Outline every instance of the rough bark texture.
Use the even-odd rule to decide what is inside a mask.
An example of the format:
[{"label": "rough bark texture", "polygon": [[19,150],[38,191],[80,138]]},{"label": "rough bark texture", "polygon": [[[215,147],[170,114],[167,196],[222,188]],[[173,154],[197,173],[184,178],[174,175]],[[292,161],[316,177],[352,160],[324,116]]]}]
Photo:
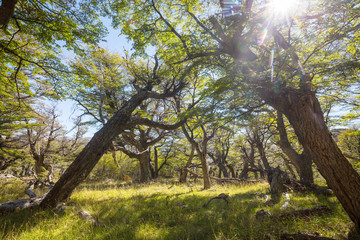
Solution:
[{"label": "rough bark texture", "polygon": [[280,93],[276,93],[270,88],[265,88],[261,93],[262,97],[267,103],[286,115],[286,116],[293,127],[300,142],[313,161],[314,161],[323,177],[326,179],[328,185],[333,191],[352,220],[360,228],[360,176],[353,168],[349,162],[344,156],[336,144],[324,120],[320,105],[316,97],[314,92],[294,89],[286,89]]},{"label": "rough bark texture", "polygon": [[9,22],[12,17],[13,17],[16,4],[19,1],[17,0],[3,0],[0,7],[0,28],[5,28]]},{"label": "rough bark texture", "polygon": [[7,202],[2,204],[0,204],[0,216],[3,215],[13,212],[20,209],[29,208],[36,206],[40,204],[44,197],[44,194],[43,196],[31,198],[29,199],[25,199],[14,201]]},{"label": "rough bark texture", "polygon": [[68,199],[75,188],[86,178],[116,137],[121,133],[123,127],[130,118],[133,111],[143,100],[147,98],[146,92],[140,92],[132,97],[94,136],[79,154],[74,161],[67,169],[51,190],[41,202],[40,207],[45,208],[52,208],[56,207],[57,203]]},{"label": "rough bark texture", "polygon": [[291,146],[290,142],[289,142],[282,114],[278,111],[277,114],[277,127],[279,132],[280,138],[279,145],[282,150],[288,157],[293,164],[299,169],[300,174],[300,181],[304,183],[305,185],[309,185],[314,183],[312,167],[312,161],[310,157],[307,155],[305,149],[302,154],[298,154],[295,149]]},{"label": "rough bark texture", "polygon": [[152,180],[152,174],[150,168],[150,155],[149,151],[146,151],[138,156],[138,158],[140,165],[140,182],[144,182],[142,183],[149,181],[151,178]]}]

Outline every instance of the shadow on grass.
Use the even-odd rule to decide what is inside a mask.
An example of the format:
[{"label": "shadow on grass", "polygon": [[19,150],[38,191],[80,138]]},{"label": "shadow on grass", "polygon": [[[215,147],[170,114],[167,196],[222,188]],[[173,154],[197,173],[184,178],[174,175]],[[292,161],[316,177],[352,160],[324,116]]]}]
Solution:
[{"label": "shadow on grass", "polygon": [[[101,188],[103,192],[90,193],[89,195],[75,196],[73,200],[69,202],[69,206],[76,206],[76,210],[68,212],[62,217],[50,211],[39,212],[35,209],[31,211],[19,211],[10,215],[5,219],[0,219],[0,227],[5,224],[4,235],[10,236],[10,231],[17,235],[35,228],[47,227],[51,226],[60,228],[55,234],[37,238],[40,239],[136,239],[255,239],[265,239],[269,233],[276,240],[282,232],[294,233],[300,231],[315,232],[322,228],[327,232],[329,223],[340,221],[335,215],[340,211],[339,205],[335,200],[307,194],[292,194],[290,206],[297,209],[317,205],[328,205],[334,210],[334,214],[328,215],[324,218],[317,217],[305,219],[279,219],[273,218],[255,219],[256,210],[263,209],[271,212],[278,211],[284,199],[275,205],[270,206],[266,204],[264,198],[255,192],[263,189],[230,193],[229,203],[219,199],[212,201],[206,208],[202,207],[209,199],[228,189],[196,191],[189,188],[170,188],[166,185],[161,188],[152,188],[142,184],[138,185],[127,186],[114,192],[112,187]],[[75,215],[80,208],[88,211],[101,222],[101,226],[93,226]],[[104,189],[112,189],[110,193]],[[104,197],[99,197],[98,194],[103,194]],[[99,186],[93,189],[99,190]],[[125,195],[128,191],[134,191]],[[346,220],[340,220],[346,224]],[[90,198],[91,194],[96,195]]]},{"label": "shadow on grass", "polygon": [[55,212],[48,210],[41,210],[37,207],[26,209],[22,209],[12,213],[0,217],[0,239],[5,239],[5,236],[9,236],[13,235],[13,232],[16,232],[16,235],[20,235],[22,231],[27,231],[40,224],[47,220],[49,220],[60,217],[53,213]]}]

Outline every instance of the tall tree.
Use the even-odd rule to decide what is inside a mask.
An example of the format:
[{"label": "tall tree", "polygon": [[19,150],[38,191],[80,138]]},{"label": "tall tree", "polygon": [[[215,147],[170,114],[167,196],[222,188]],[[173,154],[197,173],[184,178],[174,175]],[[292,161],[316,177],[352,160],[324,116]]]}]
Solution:
[{"label": "tall tree", "polygon": [[[327,127],[314,87],[325,90],[329,84],[329,80],[334,80],[332,86],[343,83],[348,76],[357,77],[358,58],[358,52],[351,52],[348,46],[359,42],[357,31],[360,27],[357,1],[351,1],[340,6],[337,1],[329,0],[315,1],[287,8],[289,12],[295,10],[299,23],[290,18],[291,14],[284,16],[274,8],[269,10],[265,2],[248,0],[237,3],[235,12],[227,12],[224,8],[222,14],[212,15],[206,4],[200,5],[198,1],[180,1],[176,3],[165,1],[156,2],[152,1],[139,7],[141,1],[133,3],[125,14],[115,15],[115,23],[122,24],[125,33],[135,41],[135,46],[143,49],[148,43],[160,45],[170,62],[179,62],[201,60],[208,64],[207,71],[221,66],[239,82],[241,94],[251,93],[253,97],[257,97],[285,115],[294,129],[299,141],[316,165],[355,224],[360,228],[360,177],[338,148]],[[173,49],[176,54],[171,54],[169,49]],[[138,12],[144,13],[140,19]],[[208,6],[214,7],[211,0]],[[269,57],[272,64],[268,67]],[[206,10],[209,14],[200,14]]]},{"label": "tall tree", "polygon": [[[123,103],[120,108],[105,124],[93,137],[63,174],[59,180],[43,200],[40,205],[42,207],[55,207],[58,202],[63,201],[69,198],[73,190],[86,178],[105,152],[116,138],[123,132],[139,124],[154,126],[162,126],[162,128],[170,130],[178,127],[178,125],[167,126],[166,124],[159,123],[146,118],[135,118],[131,119],[134,111],[147,99],[155,99],[159,100],[174,97],[184,88],[187,76],[182,73],[190,70],[191,66],[183,68],[184,67],[175,68],[171,66],[165,66],[159,70],[155,63],[153,69],[158,69],[145,77],[137,75],[133,76],[132,86],[136,93]],[[173,72],[176,70],[176,75],[168,74]]]}]

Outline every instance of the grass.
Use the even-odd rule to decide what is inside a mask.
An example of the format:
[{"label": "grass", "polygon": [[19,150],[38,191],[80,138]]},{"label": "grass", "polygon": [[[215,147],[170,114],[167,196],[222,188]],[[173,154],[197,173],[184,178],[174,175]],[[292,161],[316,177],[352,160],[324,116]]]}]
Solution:
[{"label": "grass", "polygon": [[[73,194],[65,213],[61,215],[51,211],[22,210],[0,218],[0,239],[255,239],[266,239],[267,235],[276,240],[282,232],[290,233],[303,232],[312,233],[317,232],[323,236],[342,239],[353,225],[335,197],[318,196],[313,194],[291,193],[291,201],[287,210],[279,210],[286,198],[284,196],[279,203],[272,205],[266,204],[263,198],[252,193],[266,193],[268,186],[265,182],[251,185],[215,185],[209,190],[202,190],[200,184],[192,187],[155,182],[144,185],[124,185],[107,183],[83,185]],[[318,205],[327,205],[334,211],[330,214],[299,219],[290,219],[268,218],[259,220],[255,218],[256,211],[262,209],[270,212],[275,215],[281,212],[315,206]],[[91,223],[80,218],[76,213],[80,210],[85,210],[100,221],[101,225],[95,226]],[[211,198],[221,193],[230,195],[229,204],[221,200],[213,200],[206,209],[201,206]],[[17,197],[10,185],[1,190],[1,194]],[[10,198],[1,195],[1,202]],[[19,187],[16,183],[13,187]],[[183,207],[178,205],[187,205]]]}]

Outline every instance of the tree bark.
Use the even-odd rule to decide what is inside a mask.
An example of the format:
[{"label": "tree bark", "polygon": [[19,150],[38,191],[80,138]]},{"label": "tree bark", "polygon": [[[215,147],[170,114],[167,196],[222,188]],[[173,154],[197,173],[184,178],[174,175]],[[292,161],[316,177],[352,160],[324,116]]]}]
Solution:
[{"label": "tree bark", "polygon": [[152,175],[150,167],[150,155],[149,151],[146,151],[138,156],[138,159],[140,163],[140,182],[144,183],[152,179]]},{"label": "tree bark", "polygon": [[199,153],[198,151],[201,162],[201,164],[203,172],[204,189],[210,189],[211,187],[210,177],[209,175],[208,166],[206,158],[206,150],[203,149],[203,152]]},{"label": "tree bark", "polygon": [[229,178],[229,175],[227,170],[225,166],[222,162],[218,162],[219,171],[223,173],[224,178]]},{"label": "tree bark", "polygon": [[190,143],[195,149],[200,159],[203,172],[203,175],[204,189],[208,189],[211,188],[210,176],[209,175],[207,160],[206,161],[207,153],[207,147],[208,141],[214,136],[206,136],[206,132],[204,127],[202,125],[202,130],[204,135],[201,143],[196,142],[193,137],[190,136],[186,129],[185,125],[182,125],[182,130],[184,134]]},{"label": "tree bark", "polygon": [[187,182],[187,178],[188,170],[187,170],[190,166],[192,162],[193,156],[194,158],[195,149],[193,145],[191,145],[191,150],[189,158],[186,163],[185,167],[180,169],[180,175],[179,182],[181,183],[185,183]]},{"label": "tree bark", "polygon": [[336,144],[328,128],[327,128],[319,102],[314,92],[301,89],[297,89],[287,88],[280,92],[275,93],[273,88],[263,88],[260,93],[262,97],[267,103],[286,115],[290,123],[293,127],[300,142],[313,161],[314,161],[323,177],[326,179],[328,186],[332,189],[345,210],[353,222],[360,228],[360,175],[354,170],[352,166],[342,153]]},{"label": "tree bark", "polygon": [[298,154],[293,148],[289,142],[282,114],[278,110],[277,115],[277,127],[279,132],[280,138],[279,145],[282,150],[288,157],[293,164],[299,169],[300,174],[300,181],[305,185],[310,185],[314,183],[312,167],[312,161],[310,157],[308,155],[304,149],[302,154]]},{"label": "tree bark", "polygon": [[17,0],[3,0],[1,5],[0,8],[0,29],[2,28],[6,28],[7,25],[14,14],[16,3],[19,1]]},{"label": "tree bark", "polygon": [[229,171],[230,173],[232,178],[236,178],[237,177],[234,170],[233,166],[231,164],[227,164],[228,169],[229,167]]},{"label": "tree bark", "polygon": [[75,188],[86,178],[116,137],[121,133],[125,124],[130,118],[132,113],[135,109],[144,100],[148,97],[145,91],[141,91],[135,95],[128,101],[124,105],[93,137],[76,158],[72,164],[67,169],[58,181],[42,201],[39,207],[46,208],[52,208],[56,207],[57,203],[68,199]]}]

